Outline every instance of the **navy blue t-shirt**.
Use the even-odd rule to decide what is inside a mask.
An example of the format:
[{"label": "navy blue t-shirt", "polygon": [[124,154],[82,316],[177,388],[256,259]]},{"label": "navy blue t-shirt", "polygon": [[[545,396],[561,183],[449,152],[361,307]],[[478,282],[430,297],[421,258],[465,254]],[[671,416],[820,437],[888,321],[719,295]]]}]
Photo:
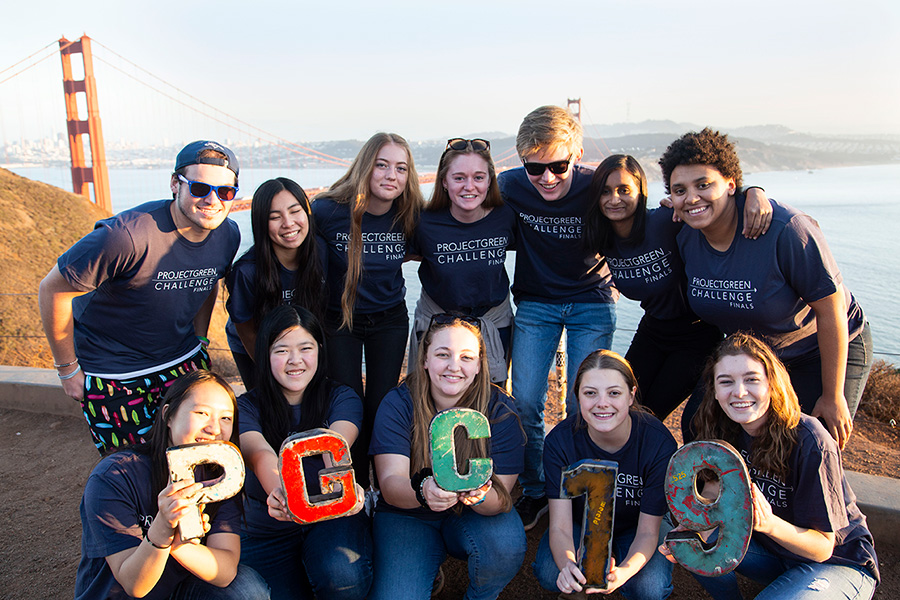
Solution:
[{"label": "navy blue t-shirt", "polygon": [[[365,212],[362,221],[362,269],[358,284],[354,313],[366,314],[384,311],[397,305],[404,301],[406,288],[401,268],[407,252],[407,240],[400,223],[394,223],[397,213],[395,203],[385,214],[377,216]],[[350,242],[350,205],[337,203],[332,198],[318,198],[312,204],[312,211],[316,226],[316,234],[325,275],[328,299],[327,308],[332,311],[341,312],[341,301],[347,268],[347,258]]]},{"label": "navy blue t-shirt", "polygon": [[73,300],[75,350],[84,372],[113,379],[146,374],[182,359],[198,346],[193,320],[219,280],[225,276],[238,249],[240,238],[238,226],[228,218],[201,242],[190,242],[177,232],[169,209],[172,199],[147,203],[96,223],[94,230],[75,244],[58,259],[58,268],[67,282],[80,291],[89,292]]},{"label": "navy blue t-shirt", "polygon": [[683,224],[672,222],[673,210],[669,208],[658,208],[647,211],[645,219],[645,234],[642,243],[634,244],[613,235],[611,248],[606,249],[606,257],[615,286],[627,298],[639,301],[646,314],[657,319],[666,320],[694,316],[687,303],[684,265],[679,253],[676,237]]},{"label": "navy blue t-shirt", "polygon": [[[226,279],[226,285],[229,292],[226,307],[229,317],[225,329],[229,347],[233,352],[246,354],[247,352],[242,343],[234,323],[244,323],[250,321],[254,316],[254,305],[257,292],[256,275],[255,248],[250,248],[233,266]],[[288,269],[278,263],[283,304],[291,303],[294,293],[294,283],[296,272]]]},{"label": "navy blue t-shirt", "polygon": [[686,266],[688,302],[698,316],[729,334],[739,330],[752,332],[766,340],[783,361],[818,353],[817,331],[815,313],[808,304],[842,290],[847,309],[849,337],[854,338],[864,325],[862,311],[842,281],[842,276],[817,223],[809,216],[789,206],[772,201],[773,219],[768,233],[754,240],[742,237],[744,198],[737,197],[738,221],[731,246],[723,252],[713,249],[699,230],[685,226],[678,235],[678,244]]},{"label": "navy blue t-shirt", "polygon": [[[493,472],[499,475],[518,475],[524,468],[525,439],[512,398],[495,386],[491,386],[491,395],[488,407],[491,435],[488,454],[493,461]],[[413,422],[413,400],[405,382],[387,394],[378,409],[374,423],[369,451],[369,455],[394,454],[410,457]],[[427,519],[441,519],[447,511],[435,512],[425,508],[403,509],[390,505],[382,494],[375,510],[413,515]]]},{"label": "navy blue t-shirt", "polygon": [[611,277],[605,260],[597,253],[586,250],[582,241],[583,220],[592,202],[590,187],[593,170],[581,165],[575,165],[570,176],[572,180],[571,188],[564,198],[551,202],[545,201],[529,180],[524,168],[516,168],[499,173],[498,180],[504,202],[513,210],[517,217],[516,265],[512,290],[516,303],[524,300],[555,304],[574,302],[581,303],[614,303]]},{"label": "navy blue t-shirt", "polygon": [[456,220],[449,210],[422,212],[409,252],[423,258],[418,272],[424,291],[447,312],[476,307],[494,307],[503,302],[508,295],[510,282],[505,268],[506,250],[515,243],[515,215],[509,207],[503,205],[492,209],[484,218],[472,223],[463,223]]},{"label": "navy blue t-shirt", "polygon": [[[75,600],[131,599],[115,579],[105,557],[138,546],[159,510],[157,496],[151,489],[151,461],[149,456],[129,450],[123,450],[103,458],[93,470],[86,485],[80,508],[82,528],[81,558],[76,575]],[[192,576],[175,558],[169,557],[162,575],[154,588],[144,598],[154,600],[168,598],[180,582]],[[240,515],[237,495],[221,503],[205,539],[210,535],[218,533],[240,534]]]},{"label": "navy blue t-shirt", "polygon": [[[654,516],[663,516],[667,511],[664,488],[666,468],[671,457],[677,449],[677,445],[671,433],[657,418],[647,413],[631,411],[632,424],[629,439],[621,449],[614,453],[606,452],[590,439],[587,426],[576,427],[577,414],[573,414],[553,429],[545,438],[543,459],[546,497],[550,499],[561,499],[562,472],[580,460],[593,459],[614,461],[618,463],[614,525],[614,534],[636,527],[641,512]],[[584,513],[584,495],[573,499],[572,513],[574,525],[580,528]]]},{"label": "navy blue t-shirt", "polygon": [[[788,473],[784,479],[772,474],[759,472],[752,464],[751,446],[753,439],[743,431],[737,448],[746,462],[752,480],[763,493],[770,504],[775,515],[794,525],[823,532],[835,532],[835,546],[832,556],[824,563],[866,567],[876,579],[880,579],[872,536],[867,528],[866,519],[856,504],[856,497],[849,485],[843,471],[840,452],[835,441],[816,418],[801,413],[799,425],[796,429],[797,442],[790,455]],[[764,534],[754,532],[753,537],[775,555],[796,561],[810,562],[794,554]]]},{"label": "navy blue t-shirt", "polygon": [[[245,476],[244,499],[245,532],[251,535],[268,536],[289,533],[297,528],[299,524],[276,520],[269,516],[266,501],[268,495],[251,469],[248,468]],[[357,394],[349,387],[335,383],[331,395],[331,401],[326,422],[320,425],[326,428],[339,421],[347,421],[361,428],[363,413],[362,402]],[[260,421],[260,389],[256,388],[240,396],[237,401],[240,417],[239,429],[241,434],[253,431],[263,433]],[[312,495],[321,493],[318,484],[318,472],[325,467],[322,455],[302,459],[308,492]],[[302,403],[292,407],[290,436],[298,432],[302,414]],[[276,454],[281,448],[274,448]]]}]

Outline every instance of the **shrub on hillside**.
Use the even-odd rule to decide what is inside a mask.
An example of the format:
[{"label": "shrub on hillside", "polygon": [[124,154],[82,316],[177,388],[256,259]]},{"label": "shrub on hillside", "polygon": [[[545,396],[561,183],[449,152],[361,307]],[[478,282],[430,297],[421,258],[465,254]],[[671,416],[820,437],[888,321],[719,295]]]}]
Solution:
[{"label": "shrub on hillside", "polygon": [[900,370],[883,360],[879,359],[874,363],[859,406],[859,412],[882,422],[889,423],[893,420],[900,423]]}]

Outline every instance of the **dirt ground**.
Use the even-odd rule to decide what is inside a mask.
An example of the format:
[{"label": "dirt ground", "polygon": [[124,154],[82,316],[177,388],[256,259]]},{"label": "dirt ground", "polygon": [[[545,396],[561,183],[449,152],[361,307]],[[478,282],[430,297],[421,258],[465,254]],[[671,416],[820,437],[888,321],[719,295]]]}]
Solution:
[{"label": "dirt ground", "polygon": [[[0,491],[0,566],[0,599],[67,599],[72,597],[76,568],[79,560],[81,531],[78,508],[84,484],[99,457],[89,439],[86,424],[80,419],[0,409],[0,478],[4,482]],[[859,418],[849,447],[844,456],[845,466],[857,471],[895,477],[900,476],[900,434],[888,426]],[[501,595],[501,599],[556,598],[558,594],[541,591],[529,568],[546,525],[546,517],[528,534],[528,554],[520,573]],[[884,580],[874,597],[884,599],[900,598],[900,553],[881,546],[878,550]],[[451,559],[445,564],[446,586],[438,598],[442,600],[461,598],[467,584],[465,563]],[[674,599],[693,599],[706,597],[699,586],[681,567],[676,567]],[[759,589],[749,584],[744,593],[749,599]]]}]

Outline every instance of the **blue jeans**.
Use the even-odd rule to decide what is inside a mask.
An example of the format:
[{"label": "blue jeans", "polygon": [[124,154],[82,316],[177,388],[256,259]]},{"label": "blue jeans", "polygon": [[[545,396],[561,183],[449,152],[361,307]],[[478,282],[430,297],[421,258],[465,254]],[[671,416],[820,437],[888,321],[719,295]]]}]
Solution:
[{"label": "blue jeans", "polygon": [[526,539],[521,520],[515,511],[489,516],[483,516],[466,507],[460,515],[450,512],[441,519],[427,520],[411,515],[377,511],[374,518],[375,572],[369,600],[430,600],[433,582],[447,554],[466,561],[468,565],[469,584],[464,598],[468,600],[495,599],[517,573],[523,561],[526,549]]},{"label": "blue jeans", "polygon": [[268,587],[262,577],[252,569],[240,563],[235,578],[227,587],[221,588],[202,581],[196,577],[189,577],[178,586],[168,600],[266,600],[270,598]]},{"label": "blue jeans", "polygon": [[258,571],[272,589],[272,600],[300,599],[337,600],[363,600],[369,590],[372,578],[372,546],[369,522],[364,512],[354,515],[297,527],[290,534],[270,537],[251,536],[243,533],[241,562]]},{"label": "blue jeans", "polygon": [[[752,538],[749,548],[743,560],[736,570],[740,574],[767,586],[756,598],[760,600],[775,600],[789,597],[793,600],[871,599],[877,581],[868,571],[860,567],[788,560],[772,554]],[[738,586],[736,575],[732,572],[719,577],[694,576],[715,600],[733,600],[742,598]]]},{"label": "blue jeans", "polygon": [[[673,590],[672,579],[672,563],[655,550],[648,563],[617,590],[628,600],[664,600],[670,596]],[[549,542],[549,532],[545,532],[540,542],[532,568],[539,583],[543,588],[552,591],[558,591],[557,581],[560,571],[553,558]],[[635,537],[637,529],[630,529],[615,535],[613,539],[613,553],[617,564],[624,560]],[[581,533],[580,526],[573,526],[573,536],[576,550],[579,546]],[[664,518],[661,528],[660,537],[660,544],[671,527]]]},{"label": "blue jeans", "polygon": [[[615,303],[575,303],[553,304],[530,301],[517,303],[512,344],[512,391],[527,439],[524,470],[518,479],[526,496],[539,497],[544,496],[544,477],[542,460],[544,432],[544,410],[548,376],[563,329],[567,331],[567,380],[571,386],[581,363],[593,350],[610,348],[616,322]],[[577,403],[570,394],[566,402],[567,415],[577,408]]]}]

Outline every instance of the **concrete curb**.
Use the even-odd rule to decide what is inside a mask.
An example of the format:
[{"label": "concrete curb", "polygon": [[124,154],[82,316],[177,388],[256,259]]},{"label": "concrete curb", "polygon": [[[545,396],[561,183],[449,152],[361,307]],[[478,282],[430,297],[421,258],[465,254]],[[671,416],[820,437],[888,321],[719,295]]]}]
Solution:
[{"label": "concrete curb", "polygon": [[[65,395],[61,387],[55,370],[26,367],[0,366],[0,408],[83,418],[80,404]],[[847,471],[847,478],[857,497],[858,505],[867,518],[868,525],[876,541],[876,546],[900,548],[900,479],[895,479]],[[236,394],[244,393],[242,388],[235,386]]]}]

